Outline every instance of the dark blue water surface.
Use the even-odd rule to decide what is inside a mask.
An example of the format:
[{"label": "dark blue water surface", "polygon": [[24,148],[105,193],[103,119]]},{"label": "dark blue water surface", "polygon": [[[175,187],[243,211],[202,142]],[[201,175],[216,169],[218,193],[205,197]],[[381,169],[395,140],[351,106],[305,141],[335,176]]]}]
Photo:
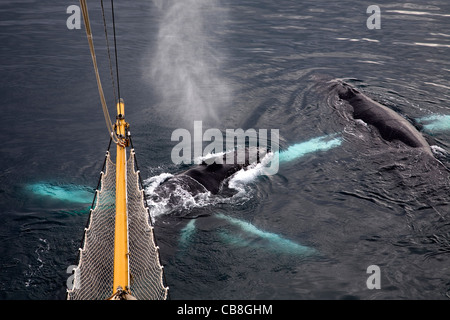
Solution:
[{"label": "dark blue water surface", "polygon": [[[171,133],[177,128],[192,129],[194,120],[203,120],[203,128],[252,128],[279,129],[282,148],[326,134],[342,134],[343,144],[339,147],[306,155],[281,167],[276,176],[258,178],[246,186],[245,197],[187,208],[185,215],[195,218],[195,229],[182,244],[182,231],[189,221],[169,212],[155,217],[155,229],[172,299],[448,299],[450,294],[450,195],[449,174],[440,163],[424,156],[420,151],[382,140],[376,132],[351,119],[334,105],[325,81],[342,78],[368,95],[410,119],[450,114],[450,5],[446,0],[401,2],[377,1],[381,11],[381,29],[370,29],[366,26],[368,1],[317,1],[157,0],[153,1],[115,1],[120,86],[143,180],[184,169],[171,161]],[[81,186],[96,187],[108,141],[85,31],[68,29],[66,8],[77,1],[2,1],[0,5],[0,94],[2,101],[0,197],[0,299],[65,299],[67,268],[76,263],[90,204],[34,194],[28,186],[38,182],[67,188]],[[100,3],[88,2],[101,75],[111,114],[115,112]],[[450,131],[422,132],[432,145],[437,147],[439,161],[449,167]],[[271,245],[269,233],[315,249],[318,255],[304,257]],[[366,284],[370,264],[380,267],[381,288],[370,290]],[[265,235],[250,234],[222,216],[249,222]],[[112,36],[110,2],[105,2],[108,33]]]}]

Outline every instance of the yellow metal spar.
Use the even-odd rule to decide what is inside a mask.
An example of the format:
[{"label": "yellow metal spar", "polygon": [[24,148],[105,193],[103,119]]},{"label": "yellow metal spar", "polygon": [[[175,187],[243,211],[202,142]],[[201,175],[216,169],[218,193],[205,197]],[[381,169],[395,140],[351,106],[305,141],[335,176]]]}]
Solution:
[{"label": "yellow metal spar", "polygon": [[115,229],[114,252],[114,266],[113,293],[123,290],[128,292],[129,284],[129,260],[128,237],[127,197],[126,155],[126,148],[128,145],[128,140],[126,136],[128,125],[124,118],[125,113],[123,100],[121,98],[117,104],[117,109],[116,132],[119,139],[119,143],[117,143],[116,168],[116,206]]}]

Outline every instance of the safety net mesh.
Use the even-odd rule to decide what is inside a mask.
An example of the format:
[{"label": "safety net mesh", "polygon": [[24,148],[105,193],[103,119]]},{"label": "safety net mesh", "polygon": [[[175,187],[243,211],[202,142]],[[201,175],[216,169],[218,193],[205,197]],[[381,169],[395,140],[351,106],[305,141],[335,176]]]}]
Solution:
[{"label": "safety net mesh", "polygon": [[[111,161],[109,152],[107,152],[104,169],[101,173],[101,188],[97,191],[94,209],[90,213],[88,226],[85,230],[82,249],[80,247],[79,263],[74,272],[73,287],[67,291],[67,300],[97,300],[110,298],[113,294],[114,242],[115,216],[115,191],[116,185],[115,164]],[[162,300],[167,298],[168,288],[164,286],[163,269],[160,262],[159,249],[156,244],[150,214],[145,202],[144,191],[141,187],[139,173],[135,168],[136,163],[134,150],[132,148],[127,164],[127,202],[128,224],[129,265],[130,279],[130,294],[138,300]]]}]

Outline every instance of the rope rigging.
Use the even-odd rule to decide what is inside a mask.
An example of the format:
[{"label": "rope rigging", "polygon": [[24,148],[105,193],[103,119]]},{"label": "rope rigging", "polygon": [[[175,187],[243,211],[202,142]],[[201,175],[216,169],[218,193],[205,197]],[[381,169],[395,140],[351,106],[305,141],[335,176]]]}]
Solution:
[{"label": "rope rigging", "polygon": [[115,53],[116,72],[117,82],[118,100],[116,101],[120,101],[121,98],[120,93],[119,73],[118,62],[117,46],[116,35],[115,21],[114,6],[114,1],[112,0],[111,1],[112,20],[113,26],[114,45]]},{"label": "rope rigging", "polygon": [[[89,45],[95,73],[96,77],[97,85],[107,129],[112,141],[117,144],[124,144],[123,137],[119,137],[116,132],[115,127],[111,121],[111,118],[108,109],[99,73],[93,40],[92,30],[91,28],[86,0],[80,0],[80,5],[84,21],[86,33]],[[114,99],[121,103],[119,80],[117,46],[115,27],[114,7],[113,0],[111,0],[111,5],[113,25],[114,41],[115,59],[117,90],[117,96],[116,93],[116,85],[114,82],[109,42],[108,38],[106,22],[104,11],[103,0],[101,2],[101,3],[105,35],[106,39],[110,71],[111,78],[114,91]]]},{"label": "rope rigging", "polygon": [[110,75],[112,83],[113,90],[114,96],[114,101],[118,101],[114,79],[113,70],[111,61],[111,57],[109,41],[107,29],[105,14],[104,9],[103,0],[101,0],[102,18],[103,18],[104,30],[106,42],[108,58],[110,71]]}]

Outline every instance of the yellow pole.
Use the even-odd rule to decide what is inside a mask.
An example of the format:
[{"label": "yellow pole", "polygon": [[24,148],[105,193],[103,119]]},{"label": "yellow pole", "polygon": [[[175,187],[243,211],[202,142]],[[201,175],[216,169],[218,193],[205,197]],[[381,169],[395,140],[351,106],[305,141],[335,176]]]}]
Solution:
[{"label": "yellow pole", "polygon": [[124,104],[122,98],[117,104],[117,117],[116,128],[119,139],[119,143],[117,144],[116,167],[116,206],[115,229],[114,252],[114,270],[113,293],[117,292],[120,286],[122,290],[126,290],[129,285],[128,241],[127,203],[126,151],[126,146],[128,145],[126,135],[126,129],[128,125],[125,121],[124,116]]}]

